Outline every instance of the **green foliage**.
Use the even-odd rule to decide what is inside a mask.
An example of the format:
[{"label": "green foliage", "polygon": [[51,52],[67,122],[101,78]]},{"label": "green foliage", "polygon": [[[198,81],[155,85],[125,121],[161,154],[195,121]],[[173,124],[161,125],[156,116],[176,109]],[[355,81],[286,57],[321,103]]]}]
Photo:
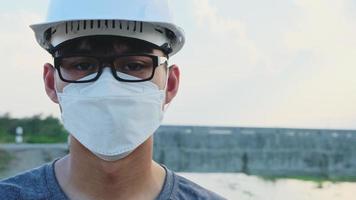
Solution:
[{"label": "green foliage", "polygon": [[14,143],[15,141],[15,137],[11,135],[6,133],[7,132],[1,132],[1,129],[0,131],[0,143]]},{"label": "green foliage", "polygon": [[1,150],[0,151],[0,172],[6,169],[9,163],[12,158],[8,152]]},{"label": "green foliage", "polygon": [[49,135],[48,133],[47,135],[43,134],[38,134],[40,135],[36,135],[24,136],[24,141],[27,143],[65,143],[67,140],[67,134]]},{"label": "green foliage", "polygon": [[22,127],[24,131],[23,134],[24,138],[24,142],[31,143],[53,143],[66,142],[67,138],[67,134],[65,130],[58,119],[52,116],[43,117],[40,115],[35,115],[31,117],[21,118],[13,118],[7,113],[3,115],[0,115],[0,143],[10,143],[15,142],[15,138],[16,134],[15,131],[18,126]]},{"label": "green foliage", "polygon": [[267,181],[270,181],[275,182],[276,180],[285,179],[292,179],[304,181],[309,181],[321,184],[324,182],[336,182],[334,183],[341,182],[356,182],[356,176],[350,177],[339,177],[335,178],[329,177],[315,176],[311,176],[312,175],[308,176],[259,176],[263,179]]}]

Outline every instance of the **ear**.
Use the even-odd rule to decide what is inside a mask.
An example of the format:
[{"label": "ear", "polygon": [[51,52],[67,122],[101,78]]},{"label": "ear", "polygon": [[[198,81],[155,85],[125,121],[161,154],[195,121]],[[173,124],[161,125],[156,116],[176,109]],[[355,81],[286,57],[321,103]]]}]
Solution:
[{"label": "ear", "polygon": [[178,91],[179,85],[180,75],[180,71],[178,66],[177,65],[173,65],[167,70],[169,70],[168,75],[169,76],[168,78],[166,94],[166,99],[165,104],[167,104],[171,102],[176,95]]},{"label": "ear", "polygon": [[48,96],[53,102],[58,103],[58,99],[57,94],[55,88],[55,70],[53,66],[51,64],[47,63],[45,63],[43,69],[43,76],[45,87],[46,92]]}]

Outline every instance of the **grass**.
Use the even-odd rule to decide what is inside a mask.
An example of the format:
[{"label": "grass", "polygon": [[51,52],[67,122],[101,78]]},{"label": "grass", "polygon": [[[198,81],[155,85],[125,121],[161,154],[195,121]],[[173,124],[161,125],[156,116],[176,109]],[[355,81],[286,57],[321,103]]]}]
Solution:
[{"label": "grass", "polygon": [[282,179],[292,179],[304,181],[309,181],[317,183],[330,182],[338,183],[339,182],[356,182],[356,176],[354,177],[336,177],[334,178],[318,176],[260,176],[262,179],[270,181],[276,181]]},{"label": "grass", "polygon": [[11,135],[7,134],[4,134],[0,132],[0,143],[11,143],[15,142],[15,137]]},{"label": "grass", "polygon": [[12,158],[12,157],[8,152],[1,150],[0,151],[0,172],[7,169],[8,165]]},{"label": "grass", "polygon": [[[68,135],[66,134],[26,134],[28,135],[24,135],[23,141],[25,142],[23,143],[63,143],[67,142],[67,139]],[[15,143],[15,135],[13,135],[6,133],[0,131],[0,144],[11,143]]]},{"label": "grass", "polygon": [[[23,139],[24,141],[24,143],[66,143],[67,141],[67,134],[63,134],[51,135],[37,134],[39,135],[25,135]],[[6,134],[0,134],[0,144],[3,143],[14,143],[15,141],[15,136],[10,135]]]},{"label": "grass", "polygon": [[59,134],[57,135],[30,135],[24,136],[24,142],[29,143],[66,143],[67,141],[67,135],[65,134]]}]

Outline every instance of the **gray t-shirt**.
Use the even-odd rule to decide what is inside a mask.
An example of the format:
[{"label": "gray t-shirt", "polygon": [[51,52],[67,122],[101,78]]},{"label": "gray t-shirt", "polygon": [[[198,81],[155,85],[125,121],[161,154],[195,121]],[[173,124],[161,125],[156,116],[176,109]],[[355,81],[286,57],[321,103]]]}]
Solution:
[{"label": "gray t-shirt", "polygon": [[[60,187],[56,178],[54,170],[54,162],[52,162],[35,169],[31,170],[10,178],[0,181],[0,200],[69,200]],[[166,173],[165,181],[162,190],[156,200],[222,200],[224,198],[176,174],[165,167]]]}]

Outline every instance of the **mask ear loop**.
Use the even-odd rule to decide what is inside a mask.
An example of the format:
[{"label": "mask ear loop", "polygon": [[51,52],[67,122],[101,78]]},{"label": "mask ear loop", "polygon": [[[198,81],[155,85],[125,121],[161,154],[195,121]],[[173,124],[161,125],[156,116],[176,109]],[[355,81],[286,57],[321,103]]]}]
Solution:
[{"label": "mask ear loop", "polygon": [[59,98],[58,95],[58,93],[60,93],[57,87],[57,82],[55,80],[54,84],[54,88],[57,96],[57,98]]},{"label": "mask ear loop", "polygon": [[[167,67],[166,74],[165,86],[163,90],[164,90],[164,100],[163,111],[165,114],[168,109],[170,105],[170,102],[166,104],[165,101],[166,103],[166,94],[168,86],[169,74],[170,68],[171,67]],[[167,65],[168,66],[168,62]]]},{"label": "mask ear loop", "polygon": [[56,79],[60,79],[59,76],[57,69],[55,69],[55,72],[54,77],[55,75],[54,80],[54,87],[57,97],[58,98],[59,98],[58,95],[58,93],[64,93],[62,92],[64,91],[60,92],[59,91],[57,86],[57,82]]}]

